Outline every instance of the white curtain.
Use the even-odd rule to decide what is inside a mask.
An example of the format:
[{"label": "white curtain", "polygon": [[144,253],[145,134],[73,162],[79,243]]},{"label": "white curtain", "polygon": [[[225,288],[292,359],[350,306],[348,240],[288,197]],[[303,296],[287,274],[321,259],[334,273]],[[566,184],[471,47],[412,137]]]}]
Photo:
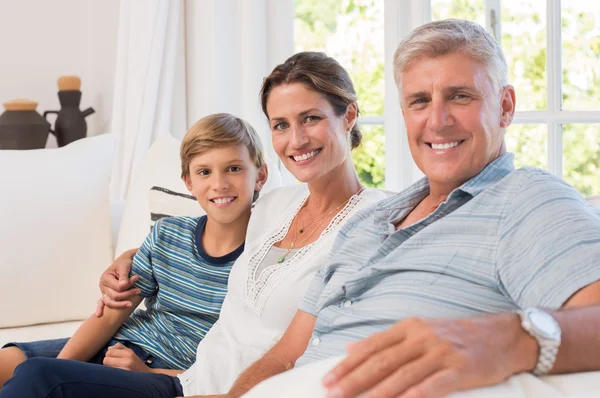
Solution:
[{"label": "white curtain", "polygon": [[273,160],[277,159],[271,148],[270,130],[259,104],[259,90],[263,80],[277,64],[281,63],[293,53],[293,26],[294,10],[293,0],[186,0],[186,52],[188,125],[209,114],[217,112],[228,112],[247,120],[259,132],[268,156]]},{"label": "white curtain", "polygon": [[159,134],[174,132],[181,137],[186,128],[184,34],[184,0],[121,0],[116,69],[111,130],[117,139],[116,155],[111,186],[111,199],[122,199],[126,197],[132,178],[136,173],[143,157],[153,141]]}]

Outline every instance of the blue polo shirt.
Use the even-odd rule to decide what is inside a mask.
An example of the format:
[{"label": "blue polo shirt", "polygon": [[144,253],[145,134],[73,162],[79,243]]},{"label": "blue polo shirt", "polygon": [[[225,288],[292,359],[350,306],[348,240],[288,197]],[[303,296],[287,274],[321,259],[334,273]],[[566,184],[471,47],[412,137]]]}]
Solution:
[{"label": "blue polo shirt", "polygon": [[451,192],[447,199],[430,215],[414,224],[397,231],[394,225],[404,218],[430,192],[427,179],[421,180],[404,191],[357,214],[346,223],[337,236],[327,263],[319,270],[310,287],[300,309],[317,317],[312,340],[297,366],[344,353],[347,344],[391,327],[397,322],[408,317],[435,318],[463,318],[514,310],[532,306],[556,310],[576,291],[600,279],[600,213],[587,204],[578,192],[560,179],[542,170],[530,167],[514,170],[513,155],[508,153],[489,164],[476,176]]}]

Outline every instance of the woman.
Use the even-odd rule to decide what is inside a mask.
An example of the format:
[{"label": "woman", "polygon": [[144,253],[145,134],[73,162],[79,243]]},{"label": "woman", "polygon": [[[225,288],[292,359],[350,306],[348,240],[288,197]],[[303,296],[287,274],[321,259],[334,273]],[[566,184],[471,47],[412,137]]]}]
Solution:
[{"label": "woman", "polygon": [[[294,55],[280,65],[265,79],[261,91],[262,108],[270,124],[273,146],[285,167],[303,184],[277,189],[257,201],[248,227],[245,251],[233,266],[220,318],[198,346],[196,363],[189,369],[175,377],[150,373],[139,373],[75,362],[44,360],[29,360],[19,367],[0,395],[10,390],[22,397],[39,396],[40,392],[54,389],[68,395],[127,397],[142,396],[170,397],[180,395],[214,394],[225,393],[243,370],[267,351],[284,333],[317,269],[325,262],[335,236],[341,225],[353,214],[384,197],[382,191],[362,188],[351,160],[351,150],[360,144],[361,134],[356,122],[359,112],[353,85],[346,71],[333,59],[321,53],[306,52]],[[32,376],[37,381],[35,389],[27,384]],[[112,289],[105,289],[105,293],[114,296]],[[113,276],[113,266],[107,272]]]}]

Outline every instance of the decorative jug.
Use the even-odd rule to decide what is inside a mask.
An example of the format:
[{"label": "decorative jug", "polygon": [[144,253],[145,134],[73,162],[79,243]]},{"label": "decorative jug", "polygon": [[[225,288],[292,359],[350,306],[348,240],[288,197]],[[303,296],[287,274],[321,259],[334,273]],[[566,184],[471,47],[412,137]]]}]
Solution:
[{"label": "decorative jug", "polygon": [[50,114],[57,114],[54,130],[50,130],[56,137],[59,148],[74,141],[85,137],[87,132],[87,124],[84,118],[95,112],[91,107],[83,111],[79,109],[80,102],[82,94],[80,90],[81,84],[80,78],[76,76],[63,76],[58,79],[58,84],[59,90],[58,95],[61,107],[61,111],[44,111],[44,119]]},{"label": "decorative jug", "polygon": [[36,110],[37,106],[37,102],[25,99],[17,99],[3,103],[6,111],[0,115],[0,149],[37,149],[45,147],[50,129],[50,124]]}]

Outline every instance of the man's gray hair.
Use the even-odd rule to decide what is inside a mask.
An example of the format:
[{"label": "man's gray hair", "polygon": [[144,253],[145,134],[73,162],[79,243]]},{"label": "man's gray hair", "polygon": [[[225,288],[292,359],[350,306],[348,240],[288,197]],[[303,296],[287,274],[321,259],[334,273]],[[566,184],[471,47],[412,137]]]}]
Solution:
[{"label": "man's gray hair", "polygon": [[448,19],[425,24],[415,29],[410,35],[400,42],[394,56],[394,76],[395,82],[400,92],[402,91],[402,75],[412,63],[423,58],[434,58],[457,51],[462,52],[485,65],[494,90],[498,91],[508,84],[507,67],[501,47],[491,35],[480,25],[470,21],[454,19]]}]

